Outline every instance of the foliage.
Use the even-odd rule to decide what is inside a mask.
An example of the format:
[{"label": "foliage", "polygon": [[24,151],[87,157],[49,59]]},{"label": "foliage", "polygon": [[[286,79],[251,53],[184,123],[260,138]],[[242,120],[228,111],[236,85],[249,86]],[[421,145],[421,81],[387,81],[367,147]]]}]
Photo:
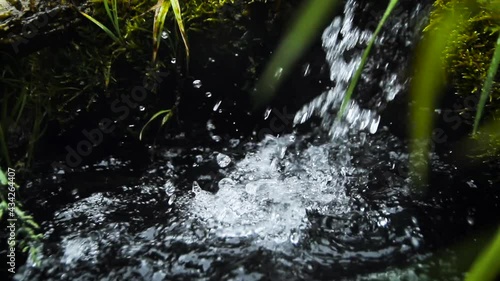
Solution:
[{"label": "foliage", "polygon": [[[475,1],[455,0],[439,0],[434,3],[434,9],[431,15],[431,20],[426,30],[432,29],[442,20],[443,14],[447,11],[453,11],[463,13],[464,19],[451,31],[451,35],[442,56],[447,62],[446,70],[449,81],[457,90],[459,94],[464,96],[473,94],[478,96],[482,90],[483,100],[486,100],[486,94],[490,97],[488,106],[490,115],[500,116],[500,73],[491,73],[491,77],[487,80],[492,64],[496,43],[500,35],[500,15],[499,10],[500,4],[498,0],[479,0]],[[477,110],[474,133],[476,132],[484,105],[479,103]],[[473,108],[466,108],[463,110],[476,110]]]}]

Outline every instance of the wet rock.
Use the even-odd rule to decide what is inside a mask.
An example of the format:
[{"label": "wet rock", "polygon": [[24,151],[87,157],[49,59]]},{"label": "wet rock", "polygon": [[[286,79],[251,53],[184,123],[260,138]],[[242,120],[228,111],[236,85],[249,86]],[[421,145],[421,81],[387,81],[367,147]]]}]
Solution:
[{"label": "wet rock", "polygon": [[47,41],[46,36],[67,30],[71,26],[79,21],[78,10],[84,9],[87,5],[89,1],[82,0],[72,1],[73,3],[64,0],[60,1],[18,0],[0,0],[0,47],[5,50],[17,53],[27,46],[44,39]]}]

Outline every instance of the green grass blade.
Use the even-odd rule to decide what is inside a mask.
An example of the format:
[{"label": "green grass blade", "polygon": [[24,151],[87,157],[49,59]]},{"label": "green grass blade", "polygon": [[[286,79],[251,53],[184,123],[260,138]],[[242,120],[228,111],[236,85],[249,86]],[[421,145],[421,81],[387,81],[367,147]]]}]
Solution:
[{"label": "green grass blade", "polygon": [[386,9],[383,16],[378,25],[366,48],[363,53],[361,62],[356,71],[350,82],[349,86],[343,100],[336,119],[340,119],[342,117],[347,106],[355,89],[363,71],[365,65],[368,59],[369,55],[377,37],[388,18],[397,4],[399,0],[391,0]]},{"label": "green grass blade", "polygon": [[[414,176],[418,176],[417,182],[422,183],[426,181],[427,175],[427,166],[422,164],[427,163],[429,148],[429,142],[434,121],[433,118],[433,110],[438,99],[438,96],[443,85],[444,69],[444,62],[441,57],[442,53],[450,39],[451,32],[461,20],[460,14],[452,11],[445,14],[438,24],[433,28],[429,30],[427,36],[418,48],[415,70],[415,74],[411,82],[410,95],[413,101],[410,114],[410,135],[412,141],[410,145],[410,168]],[[423,141],[424,145],[418,145],[417,140]],[[455,9],[461,11],[464,9]]]},{"label": "green grass blade", "polygon": [[292,66],[300,57],[303,53],[311,44],[320,30],[321,25],[327,20],[332,11],[339,3],[339,1],[333,0],[312,0],[305,3],[300,10],[302,12],[292,26],[289,32],[287,33],[277,49],[256,85],[256,92],[254,98],[254,103],[256,107],[261,107],[270,101],[274,95],[276,90],[289,73]]},{"label": "green grass blade", "polygon": [[497,73],[500,62],[500,32],[496,45],[494,53],[490,66],[488,70],[486,79],[483,86],[474,122],[473,133],[476,135],[483,112],[485,105],[492,88],[493,82]]},{"label": "green grass blade", "polygon": [[114,25],[119,38],[122,38],[119,26],[118,8],[117,1],[117,0],[113,0],[113,23]]},{"label": "green grass blade", "polygon": [[116,0],[113,0],[111,9],[109,6],[108,0],[103,0],[104,7],[107,14],[118,35],[118,39],[119,38],[121,37],[118,23],[117,10]]},{"label": "green grass blade", "polygon": [[160,111],[153,115],[150,119],[143,127],[139,135],[139,139],[142,140],[142,136],[145,129],[150,123],[160,116],[164,114],[167,115],[163,118],[162,123],[162,125],[164,125],[172,115],[172,110],[168,109],[169,110],[164,110]]},{"label": "green grass blade", "polygon": [[159,0],[157,6],[156,4],[155,13],[153,27],[153,55],[152,62],[155,62],[159,48],[161,40],[161,35],[163,31],[166,16],[171,5],[171,2],[163,0]]},{"label": "green grass blade", "polygon": [[495,237],[491,243],[479,256],[474,263],[471,269],[466,276],[465,281],[495,281],[498,276],[500,272],[500,228]]},{"label": "green grass blade", "polygon": [[110,30],[105,26],[97,20],[91,16],[85,13],[80,11],[80,13],[95,24],[100,28],[109,36],[115,41],[120,41],[118,37]]},{"label": "green grass blade", "polygon": [[186,31],[184,27],[181,10],[180,5],[178,0],[170,0],[170,1],[179,30],[186,50],[186,57],[188,61],[189,59],[190,53],[187,39],[187,35]]}]

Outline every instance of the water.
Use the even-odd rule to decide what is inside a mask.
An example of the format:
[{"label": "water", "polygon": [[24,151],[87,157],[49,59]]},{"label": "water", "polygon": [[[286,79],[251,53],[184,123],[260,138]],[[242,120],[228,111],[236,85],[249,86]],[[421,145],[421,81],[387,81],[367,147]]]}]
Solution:
[{"label": "water", "polygon": [[[408,154],[406,144],[391,134],[387,127],[382,126],[379,112],[365,104],[385,104],[405,89],[407,82],[400,71],[382,63],[387,57],[371,60],[368,69],[381,68],[386,72],[376,79],[368,73],[363,76],[362,85],[375,84],[381,89],[367,103],[352,101],[343,120],[337,121],[334,114],[338,109],[349,79],[359,64],[362,48],[373,32],[355,26],[355,12],[362,8],[358,2],[350,0],[346,3],[343,16],[336,17],[323,33],[323,46],[334,86],[300,109],[295,118],[297,124],[307,123],[312,116],[320,117],[322,131],[276,137],[269,136],[257,143],[233,139],[226,142],[214,133],[215,127],[210,119],[206,125],[210,137],[219,146],[192,144],[182,136],[177,136],[182,145],[154,149],[155,161],[141,172],[136,180],[117,183],[116,187],[89,193],[87,197],[73,194],[70,201],[54,210],[54,215],[43,222],[45,241],[40,268],[34,268],[30,260],[15,278],[21,280],[329,280],[434,280],[430,277],[437,264],[450,281],[463,276],[453,268],[453,261],[432,254],[426,236],[432,228],[421,222],[440,205],[430,206],[428,201],[419,200],[418,193],[407,175]],[[102,171],[104,162],[109,172],[116,170],[129,173],[127,163],[108,159],[81,172],[84,178],[89,170]],[[376,45],[392,44],[394,37],[415,26],[393,25],[382,33]],[[454,167],[434,155],[431,162],[433,169],[450,181],[456,173]],[[417,21],[423,9],[419,5],[400,17]],[[471,226],[475,224],[473,212],[462,223]],[[64,185],[78,185],[78,180],[65,180]],[[213,108],[216,112],[223,101],[218,101]],[[193,84],[196,89],[202,86],[197,79]]]}]

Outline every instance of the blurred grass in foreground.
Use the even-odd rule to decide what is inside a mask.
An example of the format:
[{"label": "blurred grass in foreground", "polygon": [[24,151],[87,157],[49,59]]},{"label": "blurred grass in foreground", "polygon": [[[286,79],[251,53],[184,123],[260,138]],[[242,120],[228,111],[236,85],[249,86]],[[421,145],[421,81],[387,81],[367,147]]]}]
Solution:
[{"label": "blurred grass in foreground", "polygon": [[289,31],[285,36],[271,58],[256,86],[256,90],[254,98],[255,107],[265,106],[272,98],[275,94],[277,89],[290,72],[293,66],[308,47],[312,44],[316,37],[320,32],[323,24],[329,17],[340,2],[336,0],[310,0],[299,8],[300,14],[292,25]]}]

